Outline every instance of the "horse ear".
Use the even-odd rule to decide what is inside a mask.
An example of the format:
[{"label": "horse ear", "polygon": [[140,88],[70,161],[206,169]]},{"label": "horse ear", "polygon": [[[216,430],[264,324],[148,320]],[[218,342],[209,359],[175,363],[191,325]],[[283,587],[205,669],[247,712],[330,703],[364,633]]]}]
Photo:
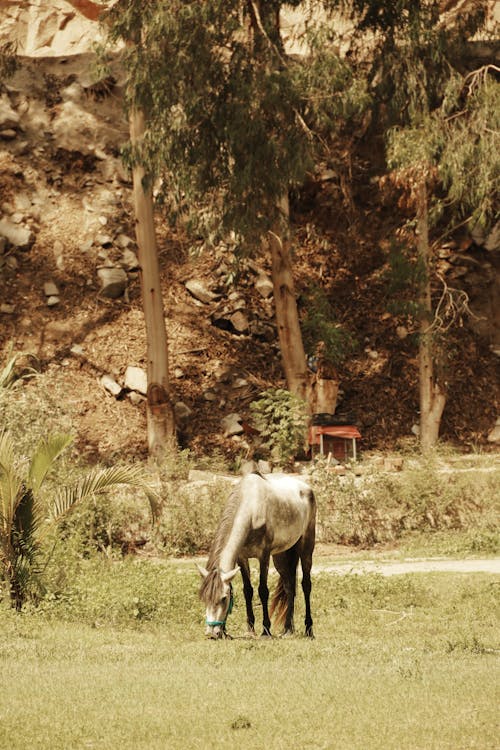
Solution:
[{"label": "horse ear", "polygon": [[209,574],[206,568],[203,567],[197,564],[196,566],[200,574],[203,579],[207,578]]},{"label": "horse ear", "polygon": [[240,569],[237,567],[232,570],[221,574],[221,578],[224,583],[226,583],[232,580],[238,571]]}]

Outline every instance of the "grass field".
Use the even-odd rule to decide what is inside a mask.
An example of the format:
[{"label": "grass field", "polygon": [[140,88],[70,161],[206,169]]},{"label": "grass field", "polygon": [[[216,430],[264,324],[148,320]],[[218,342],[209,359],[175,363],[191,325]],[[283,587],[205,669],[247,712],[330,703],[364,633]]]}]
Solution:
[{"label": "grass field", "polygon": [[[0,612],[0,747],[4,750],[90,748],[162,748],[186,750],[208,747],[283,750],[355,748],[370,750],[500,748],[498,719],[499,667],[498,576],[483,574],[416,574],[386,578],[379,575],[343,576],[321,573],[314,576],[313,593],[316,639],[246,639],[243,597],[238,589],[235,610],[227,626],[234,639],[217,642],[203,640],[203,609],[197,598],[198,577],[192,566],[181,562],[111,561],[93,560],[79,563],[64,586],[64,595],[49,595],[38,609],[18,615],[4,608]],[[296,625],[303,618],[299,595]]]}]

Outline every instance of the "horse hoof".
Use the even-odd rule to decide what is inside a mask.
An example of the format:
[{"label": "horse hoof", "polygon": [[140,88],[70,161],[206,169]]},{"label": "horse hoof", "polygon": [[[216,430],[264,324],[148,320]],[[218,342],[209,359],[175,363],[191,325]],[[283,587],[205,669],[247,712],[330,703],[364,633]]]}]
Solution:
[{"label": "horse hoof", "polygon": [[306,628],[305,632],[305,636],[311,639],[313,639],[315,638],[312,627],[310,628]]},{"label": "horse hoof", "polygon": [[272,638],[271,631],[265,628],[264,629],[261,634],[261,638]]}]

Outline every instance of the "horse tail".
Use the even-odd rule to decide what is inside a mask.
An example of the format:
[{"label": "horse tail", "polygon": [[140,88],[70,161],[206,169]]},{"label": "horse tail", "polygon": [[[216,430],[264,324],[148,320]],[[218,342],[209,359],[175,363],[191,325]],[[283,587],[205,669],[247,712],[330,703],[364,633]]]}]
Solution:
[{"label": "horse tail", "polygon": [[283,625],[285,621],[288,603],[287,595],[285,589],[282,577],[280,575],[279,580],[274,592],[270,607],[270,615],[278,626]]}]

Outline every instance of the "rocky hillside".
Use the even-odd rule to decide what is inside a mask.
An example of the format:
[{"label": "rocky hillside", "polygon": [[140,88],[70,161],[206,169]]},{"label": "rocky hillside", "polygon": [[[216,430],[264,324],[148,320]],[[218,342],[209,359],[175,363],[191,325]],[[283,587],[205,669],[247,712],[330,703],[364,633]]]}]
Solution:
[{"label": "rocky hillside", "polygon": [[[22,387],[23,398],[32,404],[51,403],[42,426],[49,430],[69,423],[77,433],[81,455],[109,459],[118,455],[143,455],[146,449],[143,370],[146,348],[135,245],[130,180],[118,157],[120,145],[127,139],[127,126],[122,113],[120,71],[116,69],[114,79],[92,84],[91,55],[26,59],[0,97],[0,345],[4,360],[9,349],[30,354],[39,374]],[[353,167],[354,183],[349,189],[339,174],[323,170],[294,198],[295,256],[299,294],[312,282],[324,287],[337,318],[355,342],[353,354],[340,370],[342,408],[353,414],[363,436],[364,450],[392,447],[402,440],[410,439],[418,417],[416,348],[406,320],[389,312],[386,279],[389,242],[402,221],[392,201],[379,193],[376,165],[359,154]],[[268,262],[262,257],[236,264],[232,243],[199,254],[180,228],[174,231],[158,216],[158,232],[173,389],[181,444],[201,456],[217,449],[232,457],[251,451],[247,429],[250,402],[267,386],[283,384],[274,320]],[[443,437],[464,446],[495,446],[487,440],[497,420],[496,379],[500,340],[498,314],[498,238],[470,238],[441,248],[442,271],[469,293],[476,316],[453,337],[447,369],[450,395],[443,422]],[[231,415],[237,413],[244,424],[235,436]]]}]

